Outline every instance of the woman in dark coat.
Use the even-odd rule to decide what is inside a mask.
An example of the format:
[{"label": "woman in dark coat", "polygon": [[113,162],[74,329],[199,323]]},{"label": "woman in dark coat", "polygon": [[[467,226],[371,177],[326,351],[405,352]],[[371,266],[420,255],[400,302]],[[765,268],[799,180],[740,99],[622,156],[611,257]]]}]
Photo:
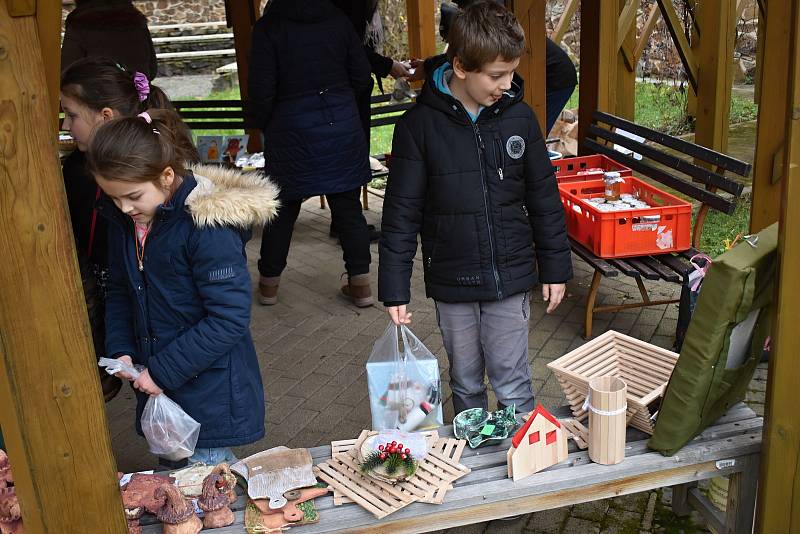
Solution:
[{"label": "woman in dark coat", "polygon": [[369,281],[369,234],[359,199],[360,188],[370,180],[367,139],[362,128],[356,103],[356,95],[368,90],[371,83],[370,68],[360,40],[348,19],[327,0],[273,0],[266,6],[264,15],[254,26],[249,81],[249,115],[254,127],[262,129],[265,139],[265,169],[280,188],[281,207],[277,219],[264,229],[261,246],[259,300],[264,305],[276,304],[279,277],[285,267],[294,224],[304,198],[327,194],[333,222],[339,232],[348,279],[341,291],[358,306],[370,306],[373,302]]}]

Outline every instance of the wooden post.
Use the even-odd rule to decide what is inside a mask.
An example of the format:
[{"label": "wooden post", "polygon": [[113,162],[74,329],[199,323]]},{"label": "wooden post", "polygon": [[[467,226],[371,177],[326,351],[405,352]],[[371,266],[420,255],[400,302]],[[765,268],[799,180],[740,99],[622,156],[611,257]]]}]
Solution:
[{"label": "wooden post", "polygon": [[410,57],[423,59],[435,55],[436,51],[435,7],[433,0],[406,0],[406,8],[408,24],[408,44]]},{"label": "wooden post", "polygon": [[557,44],[560,44],[569,26],[571,20],[578,8],[579,0],[567,0],[564,10],[561,17],[550,38]]},{"label": "wooden post", "polygon": [[724,153],[727,148],[733,70],[732,65],[735,36],[734,17],[736,9],[736,0],[721,0],[714,3],[697,3],[696,7],[700,34],[699,51],[699,62],[697,86],[697,109],[695,137],[695,143]]},{"label": "wooden post", "polygon": [[60,95],[61,57],[60,53],[61,45],[61,2],[46,2],[42,1],[37,3],[36,19],[38,33],[42,54],[48,91],[48,100],[53,120],[57,121],[60,108],[59,95]]},{"label": "wooden post", "polygon": [[620,21],[618,28],[617,42],[620,43],[617,61],[616,115],[631,120],[635,120],[635,91],[637,59],[634,54],[637,28],[636,21],[636,14],[640,4],[640,0],[629,0],[626,6],[620,5],[621,10]]},{"label": "wooden post", "polygon": [[581,5],[581,28],[579,106],[579,150],[582,155],[585,150],[582,144],[591,121],[593,113],[598,110],[614,114],[616,110],[617,58],[617,30],[619,14],[619,0],[582,0]]},{"label": "wooden post", "polygon": [[[800,349],[800,339],[797,335],[796,317],[800,314],[800,279],[797,275],[800,270],[800,111],[800,7],[797,2],[786,0],[770,0],[768,7],[768,24],[778,19],[786,7],[792,7],[786,19],[789,23],[790,36],[782,45],[790,50],[790,61],[783,66],[789,71],[788,90],[784,113],[786,137],[782,171],[782,194],[778,249],[777,318],[773,339],[773,353],[770,358],[767,388],[766,419],[763,442],[756,531],[761,533],[800,532],[800,500],[797,495],[800,484],[800,422],[795,405],[797,384],[800,380],[800,360],[796,357]],[[766,47],[764,57],[779,50]],[[765,95],[770,84],[762,86]],[[754,184],[755,190],[761,184]],[[765,77],[769,71],[764,69]]]},{"label": "wooden post", "polygon": [[84,532],[127,533],[106,420],[67,211],[63,182],[58,163],[54,122],[49,103],[35,16],[10,17],[10,2],[0,2],[0,243],[4,264],[0,276],[0,422],[12,466],[26,531],[32,533],[79,531]]},{"label": "wooden post", "polygon": [[760,84],[760,92],[755,156],[753,168],[753,185],[750,228],[750,232],[756,232],[778,220],[780,212],[780,201],[782,193],[782,185],[779,180],[783,174],[782,169],[783,159],[782,155],[786,134],[784,127],[787,110],[786,106],[790,73],[787,67],[790,63],[791,51],[787,44],[790,38],[791,24],[791,2],[784,0],[771,0],[768,5],[769,12],[767,17],[759,19],[759,32],[763,34],[764,52],[759,56],[764,59],[759,71],[765,83]]},{"label": "wooden post", "polygon": [[[248,88],[249,68],[253,26],[260,16],[259,8],[260,2],[253,0],[225,0],[227,24],[233,29],[237,66],[241,100],[246,109],[248,98]],[[262,151],[263,147],[260,129],[248,129],[249,138],[247,150],[251,153]]]},{"label": "wooden post", "polygon": [[549,133],[545,132],[547,112],[546,107],[546,41],[545,0],[514,0],[513,10],[525,33],[527,41],[525,52],[520,61],[517,71],[525,81],[525,92],[524,99],[534,110],[544,137]]}]

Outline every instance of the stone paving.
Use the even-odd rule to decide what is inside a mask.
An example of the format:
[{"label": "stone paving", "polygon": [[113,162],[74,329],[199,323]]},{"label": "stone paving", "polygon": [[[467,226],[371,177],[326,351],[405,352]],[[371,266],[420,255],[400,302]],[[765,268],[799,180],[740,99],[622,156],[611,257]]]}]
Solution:
[{"label": "stone paving", "polygon": [[[344,265],[337,241],[328,237],[329,211],[320,209],[318,197],[305,202],[297,223],[286,270],[282,277],[277,306],[263,307],[254,300],[251,329],[259,356],[266,395],[266,437],[254,444],[234,449],[239,458],[273,446],[311,447],[354,436],[371,425],[365,364],[373,344],[389,323],[382,306],[364,309],[355,308],[338,295]],[[657,490],[531,514],[513,520],[484,523],[448,530],[459,534],[500,533],[592,533],[707,532],[696,524],[696,518],[677,519],[669,509],[670,489]],[[545,315],[540,292],[532,295],[533,306],[529,339],[534,388],[538,401],[550,409],[567,404],[562,391],[546,364],[583,343],[583,306],[593,271],[578,258],[574,258],[574,279],[567,284],[567,297],[553,314]],[[677,319],[677,304],[595,315],[594,335],[611,328],[667,348],[671,347]],[[137,436],[133,429],[134,410],[133,391],[126,387],[106,408],[119,470],[129,472],[153,467],[154,458],[148,453],[144,439]],[[447,400],[449,396],[447,359],[436,323],[433,302],[425,298],[420,262],[415,262],[412,284],[413,331],[439,359]],[[636,283],[629,277],[603,279],[598,299],[602,304],[615,304],[639,297]],[[767,368],[759,368],[746,398],[756,412],[763,414]],[[653,298],[677,298],[678,285],[646,282]],[[248,244],[249,263],[255,284],[260,242],[258,236]],[[366,218],[372,223],[380,223],[381,198],[371,196]],[[373,244],[373,292],[376,293],[377,244]],[[445,421],[453,420],[451,402],[445,402]]]}]

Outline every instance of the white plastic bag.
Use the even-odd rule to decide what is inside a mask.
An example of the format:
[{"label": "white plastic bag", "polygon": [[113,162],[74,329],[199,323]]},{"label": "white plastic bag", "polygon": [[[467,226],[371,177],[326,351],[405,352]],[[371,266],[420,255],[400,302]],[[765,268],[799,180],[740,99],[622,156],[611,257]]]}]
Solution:
[{"label": "white plastic bag", "polygon": [[[438,361],[414,334],[405,326],[398,327],[391,323],[384,333],[375,343],[366,366],[368,379],[373,430],[396,429],[406,432],[441,426],[443,422],[440,379]],[[402,347],[398,344],[402,340]]]},{"label": "white plastic bag", "polygon": [[[192,418],[176,403],[163,393],[156,396],[149,396],[141,418],[142,429],[148,443],[150,452],[168,460],[175,461],[190,457],[193,453],[198,439],[201,425]],[[128,366],[116,359],[100,358],[98,365],[105,368],[108,373],[112,375],[123,371],[135,378],[139,376],[140,370]]]}]

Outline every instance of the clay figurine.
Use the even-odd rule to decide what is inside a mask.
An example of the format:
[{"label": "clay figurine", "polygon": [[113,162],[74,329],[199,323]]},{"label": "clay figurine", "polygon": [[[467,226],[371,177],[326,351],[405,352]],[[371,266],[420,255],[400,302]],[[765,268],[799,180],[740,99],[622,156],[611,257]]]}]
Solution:
[{"label": "clay figurine", "polygon": [[163,534],[197,534],[203,527],[202,521],[195,515],[194,508],[191,502],[182,495],[177,487],[169,483],[165,483],[158,487],[154,493],[154,498],[163,504],[157,511],[156,515],[163,525],[162,530]]},{"label": "clay figurine", "polygon": [[[140,519],[144,513],[144,508],[141,506],[133,508],[129,508],[126,504],[124,511],[128,529],[128,534],[141,534]],[[123,504],[125,505],[124,499]]]},{"label": "clay figurine", "polygon": [[204,528],[218,528],[230,525],[234,522],[234,515],[229,506],[229,498],[225,491],[225,482],[220,474],[210,474],[205,479],[203,483],[202,493],[197,502],[199,507],[204,513],[203,524]]},{"label": "clay figurine", "polygon": [[22,524],[21,512],[14,485],[0,488],[0,534],[24,534],[25,530]]},{"label": "clay figurine", "polygon": [[224,492],[228,495],[230,504],[232,504],[236,501],[237,497],[235,489],[237,482],[236,476],[231,471],[230,466],[226,463],[221,463],[216,466],[212,472],[212,474],[216,474],[221,476],[224,487]]},{"label": "clay figurine", "polygon": [[13,476],[11,471],[10,462],[6,453],[0,448],[0,488],[14,485]]},{"label": "clay figurine", "polygon": [[126,509],[131,509],[139,507],[144,507],[145,512],[155,513],[161,505],[160,501],[154,498],[154,493],[155,489],[166,483],[171,483],[175,480],[173,478],[160,475],[135,473],[131,477],[130,481],[122,487],[123,502]]}]

